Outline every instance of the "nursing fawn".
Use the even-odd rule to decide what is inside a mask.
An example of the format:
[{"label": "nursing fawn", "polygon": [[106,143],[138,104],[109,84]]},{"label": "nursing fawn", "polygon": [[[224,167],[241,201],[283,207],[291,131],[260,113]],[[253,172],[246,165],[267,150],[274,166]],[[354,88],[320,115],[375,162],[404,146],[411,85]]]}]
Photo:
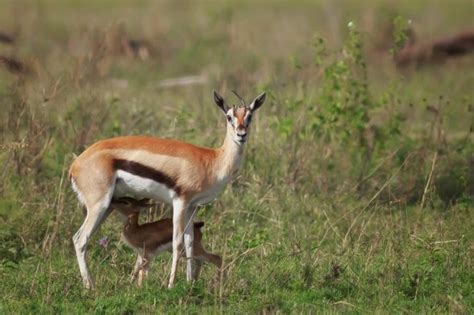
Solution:
[{"label": "nursing fawn", "polygon": [[[173,227],[172,219],[163,219],[153,222],[140,225],[138,222],[140,210],[148,206],[148,199],[136,200],[130,198],[121,198],[112,200],[111,206],[127,217],[127,220],[122,233],[122,239],[128,246],[136,251],[138,255],[132,274],[132,282],[138,276],[138,286],[142,286],[144,278],[147,276],[152,259],[160,253],[164,251],[171,251],[172,247]],[[193,244],[195,264],[193,270],[193,277],[197,280],[203,262],[210,262],[217,266],[219,274],[221,273],[222,261],[220,256],[207,252],[202,245],[202,233],[201,229],[204,225],[204,222],[194,222],[194,240]]]}]

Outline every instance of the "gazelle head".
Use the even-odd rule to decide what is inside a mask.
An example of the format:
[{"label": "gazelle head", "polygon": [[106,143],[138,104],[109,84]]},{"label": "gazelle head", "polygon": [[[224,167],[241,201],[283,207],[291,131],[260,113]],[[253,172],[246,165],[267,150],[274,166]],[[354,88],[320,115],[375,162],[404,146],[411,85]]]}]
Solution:
[{"label": "gazelle head", "polygon": [[241,103],[241,106],[236,106],[228,107],[225,103],[223,97],[219,95],[215,90],[214,93],[214,101],[224,113],[227,119],[227,127],[232,133],[232,139],[237,145],[242,145],[246,142],[253,114],[264,102],[266,97],[266,93],[264,92],[255,98],[250,104],[251,105],[246,105],[244,99],[234,91],[232,91],[239,99]]}]

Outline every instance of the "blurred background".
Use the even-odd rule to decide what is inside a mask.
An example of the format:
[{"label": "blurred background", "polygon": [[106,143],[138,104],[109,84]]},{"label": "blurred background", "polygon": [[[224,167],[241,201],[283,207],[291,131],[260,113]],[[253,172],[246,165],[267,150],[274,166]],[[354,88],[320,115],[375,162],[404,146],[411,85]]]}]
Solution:
[{"label": "blurred background", "polygon": [[[0,3],[0,249],[3,300],[0,310],[11,312],[78,312],[227,311],[265,313],[317,310],[349,311],[450,312],[469,313],[473,306],[472,242],[473,232],[474,161],[473,157],[474,5],[470,0],[440,1],[85,1],[72,0],[4,1]],[[71,239],[83,220],[83,212],[69,186],[67,171],[73,157],[99,139],[134,133],[176,138],[204,146],[217,147],[223,142],[225,121],[211,98],[215,89],[231,104],[239,104],[230,91],[234,89],[248,101],[265,90],[269,96],[256,118],[240,175],[217,201],[202,208],[198,216],[206,222],[204,236],[211,251],[223,253],[229,278],[223,283],[214,283],[212,266],[204,270],[203,279],[191,288],[182,278],[175,290],[164,290],[169,268],[169,255],[158,260],[145,288],[139,291],[127,282],[134,254],[119,241],[121,222],[113,215],[91,241],[88,260],[99,290],[92,293],[83,293]],[[146,220],[170,215],[171,210],[163,206],[151,208]],[[108,247],[96,245],[98,237],[108,237]]]}]

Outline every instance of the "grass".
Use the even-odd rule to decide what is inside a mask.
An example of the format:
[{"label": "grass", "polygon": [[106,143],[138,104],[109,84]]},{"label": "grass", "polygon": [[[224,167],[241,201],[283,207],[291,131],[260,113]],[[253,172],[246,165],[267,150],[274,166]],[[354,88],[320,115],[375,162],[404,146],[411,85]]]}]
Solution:
[{"label": "grass", "polygon": [[[426,41],[465,29],[474,13],[469,1],[440,2],[429,11],[425,1],[403,1],[394,8],[391,3],[347,2],[337,7],[325,2],[208,2],[204,3],[71,1],[7,2],[0,4],[0,29],[18,33],[15,46],[0,45],[0,56],[13,57],[25,63],[26,73],[10,73],[0,63],[0,273],[1,313],[304,313],[327,312],[372,313],[472,313],[474,309],[473,236],[473,189],[472,88],[474,80],[472,55],[404,72],[396,71],[387,48],[380,51],[378,42],[391,46],[395,38],[383,31],[396,15],[411,19],[419,38]],[[111,216],[89,243],[88,262],[98,290],[87,292],[82,287],[71,239],[84,217],[66,177],[72,158],[98,139],[128,134],[144,134],[177,138],[200,145],[219,146],[225,134],[224,119],[212,101],[212,89],[220,91],[232,104],[231,88],[249,100],[265,89],[269,96],[255,118],[240,175],[215,202],[201,208],[197,217],[205,221],[204,242],[209,250],[223,255],[227,278],[217,283],[213,266],[205,266],[200,280],[192,286],[185,282],[182,262],[175,289],[165,289],[170,268],[170,254],[158,258],[143,289],[129,284],[129,277],[135,254],[119,241],[121,223],[117,217]],[[149,49],[150,57],[144,60],[128,56],[119,43],[125,38],[136,39]],[[200,74],[206,82],[190,86],[161,87],[160,80]],[[150,217],[171,216],[170,208],[156,207]],[[98,240],[106,235],[110,242],[106,248],[98,245]]]}]

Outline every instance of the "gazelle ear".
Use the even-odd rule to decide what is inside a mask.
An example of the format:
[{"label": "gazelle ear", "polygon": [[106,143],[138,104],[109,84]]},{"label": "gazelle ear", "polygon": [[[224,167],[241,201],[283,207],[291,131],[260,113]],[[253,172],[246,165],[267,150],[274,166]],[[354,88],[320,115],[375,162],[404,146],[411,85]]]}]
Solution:
[{"label": "gazelle ear", "polygon": [[221,109],[225,114],[227,113],[228,109],[222,96],[221,96],[215,91],[213,92],[214,96],[214,100],[215,102]]},{"label": "gazelle ear", "polygon": [[264,102],[266,98],[266,94],[264,91],[263,93],[256,97],[254,101],[251,103],[249,107],[252,112],[257,110]]}]

